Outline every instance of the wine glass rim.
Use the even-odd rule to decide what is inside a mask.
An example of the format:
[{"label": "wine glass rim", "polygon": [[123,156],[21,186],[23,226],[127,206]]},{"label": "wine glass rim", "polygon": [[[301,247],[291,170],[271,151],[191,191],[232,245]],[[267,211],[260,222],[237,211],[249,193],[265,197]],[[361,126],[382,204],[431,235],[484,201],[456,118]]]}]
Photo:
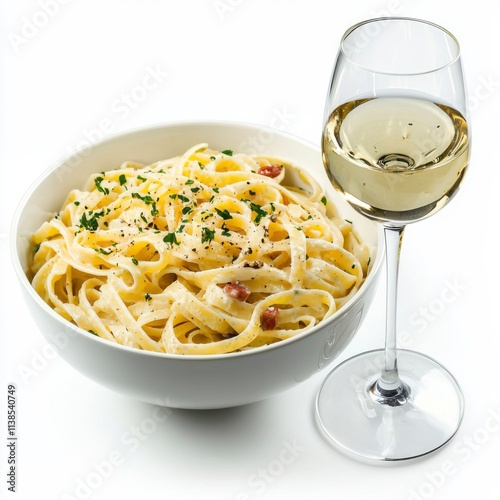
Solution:
[{"label": "wine glass rim", "polygon": [[409,21],[417,23],[426,24],[446,34],[456,45],[456,55],[444,64],[426,71],[417,71],[413,73],[408,72],[398,73],[381,71],[377,71],[370,68],[373,73],[386,74],[391,74],[405,76],[419,75],[431,73],[442,70],[447,67],[453,65],[461,56],[461,47],[459,42],[455,35],[445,28],[440,25],[430,21],[418,18],[408,17],[388,16],[368,19],[360,22],[347,29],[341,38],[340,49],[345,58],[355,65],[360,67],[364,67],[364,65],[358,63],[351,58],[346,48],[346,41],[350,34],[359,28],[365,25],[376,22]]}]

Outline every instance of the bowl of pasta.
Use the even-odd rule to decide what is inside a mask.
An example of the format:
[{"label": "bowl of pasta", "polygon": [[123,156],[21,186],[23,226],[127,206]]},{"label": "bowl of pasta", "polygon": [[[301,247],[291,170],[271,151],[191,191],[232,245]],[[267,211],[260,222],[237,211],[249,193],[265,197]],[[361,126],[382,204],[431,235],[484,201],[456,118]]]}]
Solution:
[{"label": "bowl of pasta", "polygon": [[319,148],[297,137],[275,129],[246,123],[212,122],[170,123],[121,133],[66,156],[42,174],[25,195],[16,212],[12,228],[12,255],[25,300],[42,334],[64,360],[95,382],[138,400],[177,408],[206,409],[237,406],[268,398],[295,386],[331,363],[349,343],[363,321],[375,292],[384,250],[379,226],[355,213],[332,188],[324,172]]}]

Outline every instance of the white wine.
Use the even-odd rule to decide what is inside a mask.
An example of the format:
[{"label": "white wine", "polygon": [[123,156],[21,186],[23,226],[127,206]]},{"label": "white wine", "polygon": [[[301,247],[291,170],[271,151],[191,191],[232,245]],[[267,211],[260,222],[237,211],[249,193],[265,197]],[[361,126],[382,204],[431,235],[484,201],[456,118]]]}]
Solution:
[{"label": "white wine", "polygon": [[467,122],[459,112],[445,105],[421,99],[401,97],[383,97],[350,101],[333,110],[323,133],[323,161],[332,183],[358,211],[373,219],[403,223],[414,222],[430,215],[444,206],[458,189],[469,162],[469,144]]}]

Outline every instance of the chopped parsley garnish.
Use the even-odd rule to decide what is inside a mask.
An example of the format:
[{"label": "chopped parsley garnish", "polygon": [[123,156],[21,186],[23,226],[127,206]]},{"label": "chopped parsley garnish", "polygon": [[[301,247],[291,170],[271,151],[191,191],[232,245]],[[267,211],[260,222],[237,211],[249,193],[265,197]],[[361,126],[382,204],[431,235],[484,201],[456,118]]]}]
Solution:
[{"label": "chopped parsley garnish", "polygon": [[134,257],[131,258],[133,259],[131,259],[134,265],[138,265],[139,264],[138,260]]},{"label": "chopped parsley garnish", "polygon": [[100,177],[96,177],[94,181],[96,187],[99,192],[101,192],[106,195],[109,194],[109,189],[101,185],[102,181],[104,181],[104,178],[99,176]]},{"label": "chopped parsley garnish", "polygon": [[136,198],[141,200],[146,204],[153,204],[154,202],[153,198],[149,195],[145,195],[143,196],[136,192],[133,192],[132,195],[133,198]]},{"label": "chopped parsley garnish", "polygon": [[136,198],[141,200],[147,205],[152,205],[151,213],[154,217],[155,216],[159,214],[159,212],[156,205],[156,201],[149,195],[145,195],[143,196],[136,192],[133,192],[131,197]]},{"label": "chopped parsley garnish", "polygon": [[143,177],[140,175],[137,176],[137,177],[140,181],[144,182],[148,179],[144,177]]},{"label": "chopped parsley garnish", "polygon": [[176,238],[175,232],[170,232],[172,233],[168,233],[163,239],[164,242],[166,243],[178,245],[180,244]]},{"label": "chopped parsley garnish", "polygon": [[147,292],[145,295],[145,299],[146,301],[150,301],[152,298]]},{"label": "chopped parsley garnish", "polygon": [[84,213],[80,219],[80,225],[85,229],[91,231],[95,231],[99,228],[98,220],[100,216],[101,218],[104,214],[104,210],[100,212],[94,212],[92,213],[90,218],[88,219],[86,213]]},{"label": "chopped parsley garnish", "polygon": [[324,196],[323,196],[320,201],[326,206],[327,202],[327,198]]},{"label": "chopped parsley garnish", "polygon": [[202,236],[201,241],[202,243],[209,242],[213,240],[215,236],[215,231],[205,227],[203,227],[202,230]]},{"label": "chopped parsley garnish", "polygon": [[121,174],[119,177],[120,186],[123,186],[125,183],[126,185],[127,179],[125,174]]},{"label": "chopped parsley garnish", "polygon": [[[251,209],[257,214],[255,218],[254,217],[254,221],[257,225],[261,220],[262,218],[268,215],[267,211],[263,210],[261,206],[252,202],[249,203]],[[246,201],[248,200],[243,200]]]},{"label": "chopped parsley garnish", "polygon": [[188,179],[185,183],[185,185],[190,185],[194,184],[195,181],[192,179]]},{"label": "chopped parsley garnish", "polygon": [[103,248],[99,247],[94,249],[95,251],[104,255],[108,255],[112,253],[112,250],[106,250]]},{"label": "chopped parsley garnish", "polygon": [[227,155],[227,156],[231,156],[233,155],[233,151],[228,149],[229,150],[225,150],[221,151],[221,153]]},{"label": "chopped parsley garnish", "polygon": [[225,220],[228,220],[233,218],[231,214],[228,210],[228,209],[221,210],[217,208],[215,208],[215,210],[220,217]]}]

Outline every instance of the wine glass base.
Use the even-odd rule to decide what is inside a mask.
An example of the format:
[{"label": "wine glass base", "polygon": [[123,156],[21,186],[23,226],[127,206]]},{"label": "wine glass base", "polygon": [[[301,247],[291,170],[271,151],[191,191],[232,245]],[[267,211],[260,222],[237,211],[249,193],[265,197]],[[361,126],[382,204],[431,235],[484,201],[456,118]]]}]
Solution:
[{"label": "wine glass base", "polygon": [[353,458],[368,462],[391,463],[420,458],[439,449],[455,435],[462,421],[464,409],[464,400],[462,392],[456,380],[445,368],[433,359],[414,351],[398,350],[398,369],[401,380],[409,386],[410,393],[404,404],[393,406],[379,403],[371,388],[380,375],[384,360],[384,350],[375,350],[358,355],[345,361],[332,370],[321,386],[316,402],[316,413],[320,427],[336,447]]}]

